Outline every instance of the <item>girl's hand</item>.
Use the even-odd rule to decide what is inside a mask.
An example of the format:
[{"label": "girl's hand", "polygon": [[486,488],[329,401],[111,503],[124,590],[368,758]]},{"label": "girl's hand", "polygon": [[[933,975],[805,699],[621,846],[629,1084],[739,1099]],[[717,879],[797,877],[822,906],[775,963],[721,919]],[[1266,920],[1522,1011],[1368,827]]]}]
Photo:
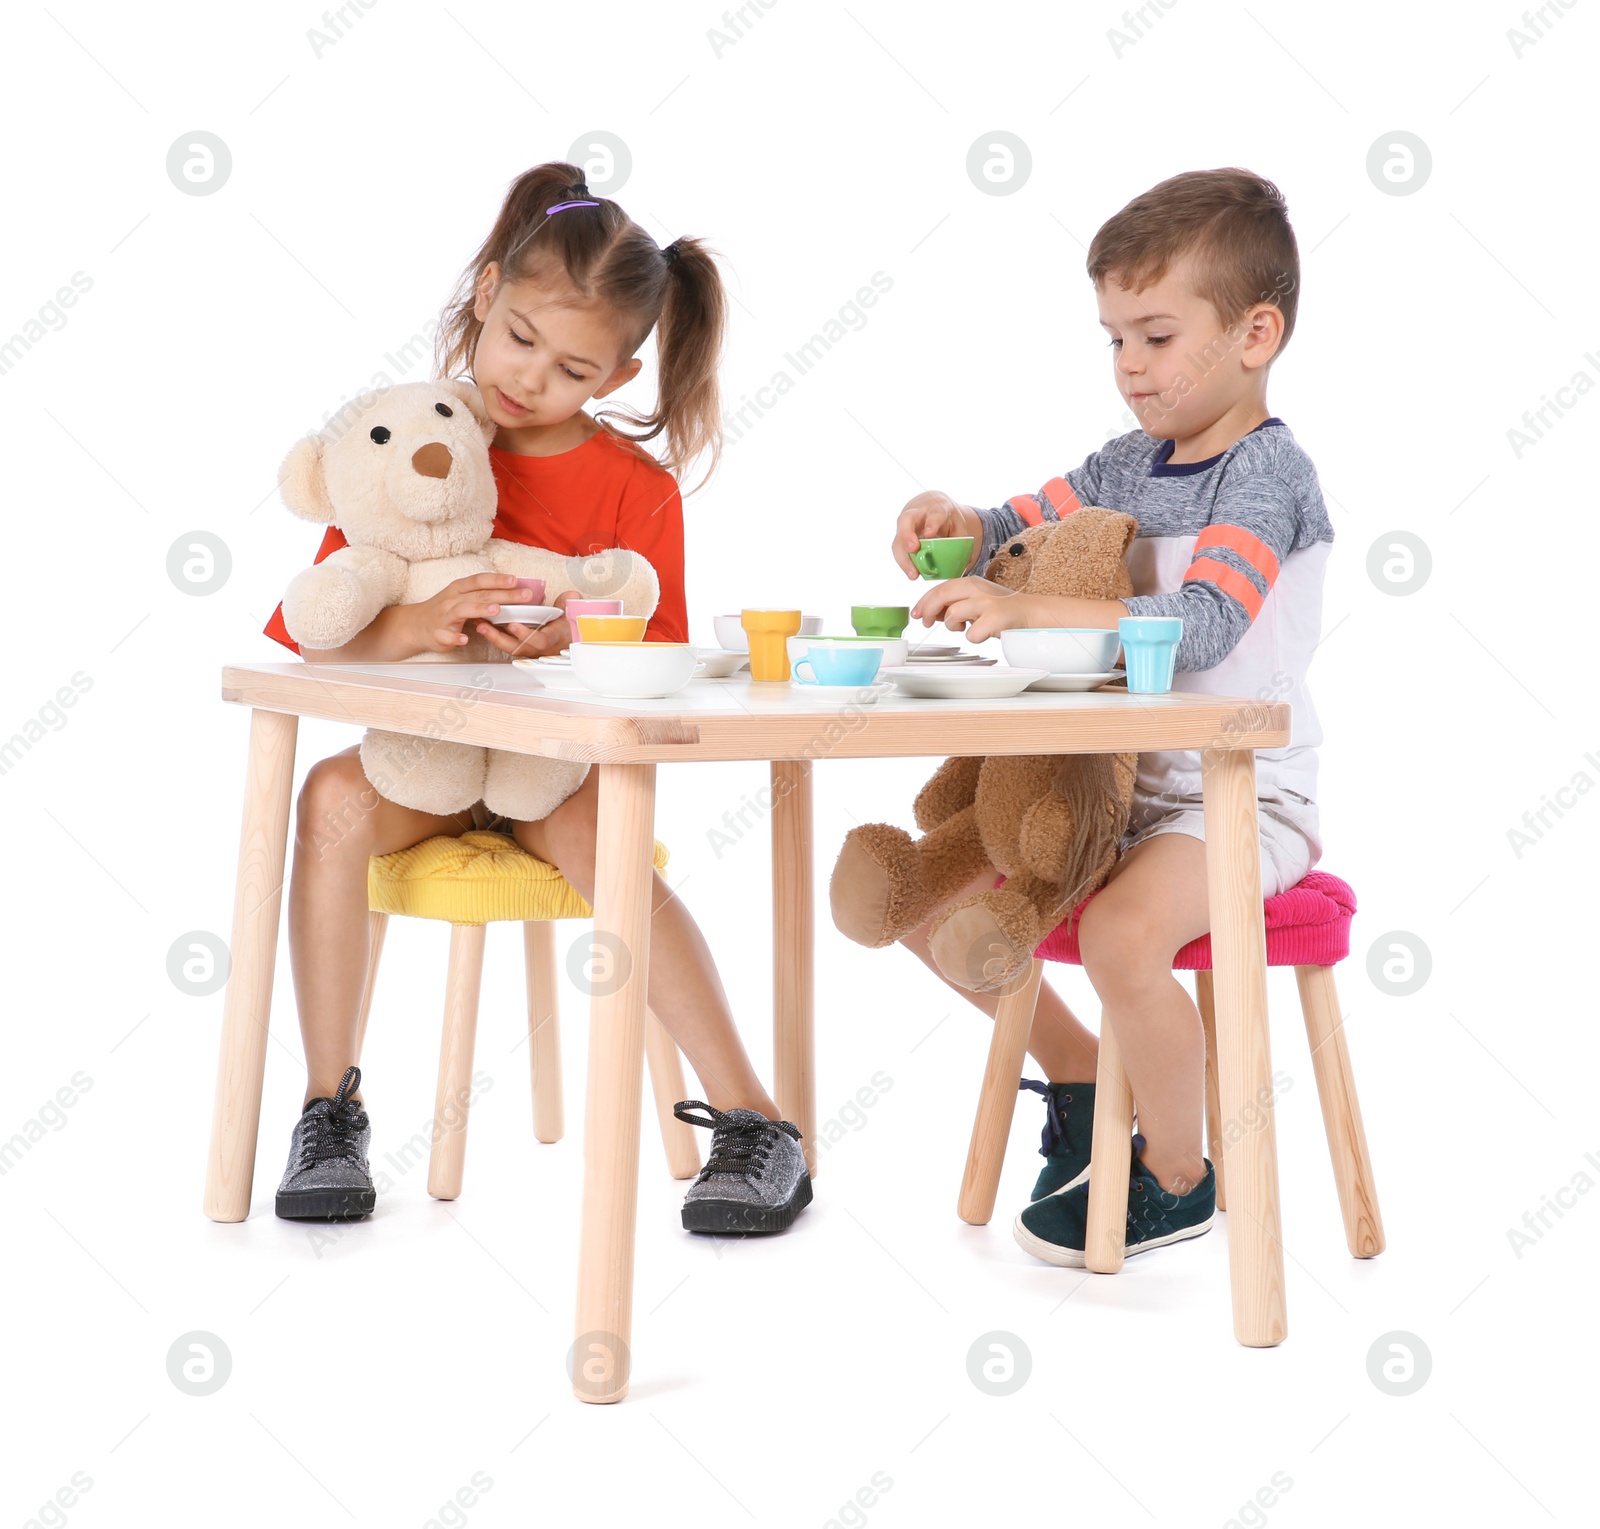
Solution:
[{"label": "girl's hand", "polygon": [[519,586],[515,576],[490,573],[481,573],[455,580],[428,600],[407,606],[413,651],[451,652],[467,644],[469,639],[463,628],[464,623],[475,618],[493,618],[498,612],[500,602],[516,603]]},{"label": "girl's hand", "polygon": [[918,580],[922,575],[909,558],[924,538],[971,535],[974,539],[974,555],[982,545],[983,527],[976,512],[959,504],[940,491],[926,491],[910,500],[899,515],[894,537],[893,552],[897,563],[910,578]]},{"label": "girl's hand", "polygon": [[[531,628],[516,622],[495,626],[479,621],[477,629],[491,644],[513,658],[537,658],[563,650],[571,643],[572,628],[569,620],[564,614],[539,627]],[[548,602],[564,610],[566,601],[577,596],[577,591],[567,590]]]},{"label": "girl's hand", "polygon": [[924,626],[930,627],[941,618],[949,631],[965,632],[971,642],[982,642],[1004,630],[1033,624],[1028,602],[1020,592],[979,577],[963,577],[942,582],[923,596],[911,610],[912,617],[922,619]]}]

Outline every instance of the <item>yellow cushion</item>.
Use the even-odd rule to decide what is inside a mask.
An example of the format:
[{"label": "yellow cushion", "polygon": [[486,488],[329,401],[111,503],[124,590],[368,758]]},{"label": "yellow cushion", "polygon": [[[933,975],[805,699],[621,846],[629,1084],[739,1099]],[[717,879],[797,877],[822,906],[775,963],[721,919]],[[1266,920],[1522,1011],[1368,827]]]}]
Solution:
[{"label": "yellow cushion", "polygon": [[[369,860],[368,892],[370,910],[473,925],[502,920],[527,921],[590,917],[593,908],[555,868],[527,852],[508,834],[474,830],[457,837],[436,836],[407,849]],[[664,870],[669,851],[658,839],[654,851],[655,869]]]}]

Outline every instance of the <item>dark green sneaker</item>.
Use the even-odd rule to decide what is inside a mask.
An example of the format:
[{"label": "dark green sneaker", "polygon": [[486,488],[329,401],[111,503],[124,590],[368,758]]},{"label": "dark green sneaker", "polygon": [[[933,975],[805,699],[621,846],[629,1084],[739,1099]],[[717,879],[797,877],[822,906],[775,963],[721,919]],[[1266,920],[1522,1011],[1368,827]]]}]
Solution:
[{"label": "dark green sneaker", "polygon": [[[1041,1136],[1040,1155],[1047,1159],[1030,1194],[1030,1203],[1087,1182],[1091,1151],[1095,1096],[1095,1083],[1047,1083],[1031,1079],[1020,1079],[1018,1089],[1040,1093],[1046,1102],[1046,1121]],[[1136,1132],[1133,1137],[1133,1155],[1137,1157],[1146,1139]]]},{"label": "dark green sneaker", "polygon": [[1030,1194],[1030,1203],[1087,1181],[1089,1169],[1095,1093],[1095,1083],[1048,1083],[1024,1077],[1019,1082],[1019,1091],[1033,1091],[1043,1096],[1046,1107],[1046,1120],[1041,1136],[1040,1155],[1047,1159]]},{"label": "dark green sneaker", "polygon": [[[1136,1154],[1131,1165],[1126,1224],[1125,1256],[1202,1235],[1212,1227],[1215,1216],[1216,1172],[1208,1159],[1206,1177],[1189,1193],[1179,1196],[1163,1189]],[[1034,1257],[1062,1267],[1084,1268],[1089,1185],[1087,1181],[1031,1203],[1020,1212],[1014,1224],[1014,1240]]]}]

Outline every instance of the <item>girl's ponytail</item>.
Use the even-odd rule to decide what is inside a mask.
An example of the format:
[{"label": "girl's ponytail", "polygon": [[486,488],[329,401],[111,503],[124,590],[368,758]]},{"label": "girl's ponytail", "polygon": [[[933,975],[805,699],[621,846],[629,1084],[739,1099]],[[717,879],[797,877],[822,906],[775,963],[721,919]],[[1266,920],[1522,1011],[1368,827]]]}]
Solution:
[{"label": "girl's ponytail", "polygon": [[492,230],[464,271],[441,322],[435,351],[439,376],[450,377],[470,369],[482,325],[473,312],[478,283],[491,261],[499,266],[502,280],[564,281],[584,300],[609,307],[623,339],[622,358],[630,358],[654,329],[658,339],[658,402],[649,415],[623,405],[594,416],[612,435],[635,445],[665,435],[664,468],[680,477],[703,453],[710,452],[708,469],[696,487],[703,486],[717,466],[721,450],[720,399],[717,376],[726,320],[726,295],[711,249],[698,239],[681,237],[663,249],[613,201],[589,193],[579,166],[552,161],[527,170],[512,183]]},{"label": "girl's ponytail", "polygon": [[703,487],[717,468],[721,449],[721,409],[718,372],[726,319],[726,294],[711,251],[699,239],[683,236],[661,251],[668,268],[665,298],[656,326],[658,361],[658,403],[653,415],[610,413],[596,416],[608,423],[618,417],[643,426],[640,432],[615,431],[638,443],[665,433],[666,449],[663,465],[677,476],[704,453],[711,453],[705,473],[695,487]]}]

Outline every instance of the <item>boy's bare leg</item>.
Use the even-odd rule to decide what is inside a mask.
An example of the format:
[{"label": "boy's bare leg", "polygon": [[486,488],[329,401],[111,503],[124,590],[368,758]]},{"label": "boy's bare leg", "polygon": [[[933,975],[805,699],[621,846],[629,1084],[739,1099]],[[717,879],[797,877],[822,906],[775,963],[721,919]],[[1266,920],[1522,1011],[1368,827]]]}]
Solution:
[{"label": "boy's bare leg", "polygon": [[[776,1121],[782,1114],[759,1080],[742,1045],[729,1004],[706,941],[688,910],[658,874],[654,872],[647,995],[649,1004],[698,1074],[707,1102],[717,1109],[750,1108]],[[513,822],[513,834],[523,848],[553,866],[592,904],[594,887],[599,771],[592,769],[579,789],[540,822]]]},{"label": "boy's bare leg", "polygon": [[298,799],[289,906],[289,934],[292,970],[307,1069],[305,1101],[334,1095],[344,1071],[353,1062],[360,1000],[369,956],[368,858],[404,849],[436,835],[458,836],[473,826],[471,811],[443,818],[388,802],[368,783],[360,765],[358,745],[312,765]]},{"label": "boy's bare leg", "polygon": [[[1051,1083],[1095,1082],[1099,1043],[1094,1033],[1086,1029],[1056,992],[1047,983],[1041,982],[1027,1049]],[[927,921],[901,938],[900,943],[917,955],[948,986],[992,1019],[997,1011],[1000,995],[971,991],[947,979],[931,954],[929,930],[934,914]],[[952,897],[951,903],[992,888],[998,873],[990,867]]]},{"label": "boy's bare leg", "polygon": [[1210,922],[1204,842],[1177,832],[1154,836],[1131,849],[1082,915],[1079,936],[1085,967],[1101,1001],[1103,1021],[1113,1026],[1146,1143],[1140,1157],[1164,1189],[1180,1194],[1192,1189],[1206,1175],[1202,1151],[1204,1036],[1198,1010],[1172,971],[1172,959],[1181,947],[1208,931]]}]

